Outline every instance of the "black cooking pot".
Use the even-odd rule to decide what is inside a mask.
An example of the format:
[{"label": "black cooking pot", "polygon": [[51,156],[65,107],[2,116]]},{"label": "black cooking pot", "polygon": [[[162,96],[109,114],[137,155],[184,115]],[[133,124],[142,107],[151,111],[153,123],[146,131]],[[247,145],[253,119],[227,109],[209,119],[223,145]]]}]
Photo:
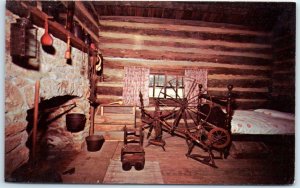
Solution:
[{"label": "black cooking pot", "polygon": [[87,137],[86,138],[87,146],[87,150],[90,151],[96,151],[100,150],[102,146],[105,141],[104,137],[101,135],[91,135]]},{"label": "black cooking pot", "polygon": [[86,120],[86,118],[84,114],[74,113],[70,113],[72,114],[67,114],[66,117],[66,122],[67,130],[71,132],[78,132],[83,130],[85,126]]}]

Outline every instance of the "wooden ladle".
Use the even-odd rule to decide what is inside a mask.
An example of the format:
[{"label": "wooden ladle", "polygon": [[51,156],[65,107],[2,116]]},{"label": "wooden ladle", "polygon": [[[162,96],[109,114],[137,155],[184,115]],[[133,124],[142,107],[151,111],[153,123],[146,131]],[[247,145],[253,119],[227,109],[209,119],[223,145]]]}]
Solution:
[{"label": "wooden ladle", "polygon": [[44,46],[51,46],[53,43],[53,39],[48,32],[48,17],[45,17],[45,27],[44,25],[45,29],[45,33],[42,35],[41,40],[41,44]]}]

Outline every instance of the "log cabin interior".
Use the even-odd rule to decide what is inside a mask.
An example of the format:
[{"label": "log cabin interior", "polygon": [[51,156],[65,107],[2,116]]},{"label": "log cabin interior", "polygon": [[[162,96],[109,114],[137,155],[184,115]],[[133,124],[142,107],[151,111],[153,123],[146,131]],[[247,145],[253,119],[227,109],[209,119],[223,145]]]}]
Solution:
[{"label": "log cabin interior", "polygon": [[46,183],[135,184],[258,185],[289,185],[294,183],[295,167],[295,50],[296,2],[271,2],[131,1],[7,1],[5,15],[5,154],[5,182]]}]

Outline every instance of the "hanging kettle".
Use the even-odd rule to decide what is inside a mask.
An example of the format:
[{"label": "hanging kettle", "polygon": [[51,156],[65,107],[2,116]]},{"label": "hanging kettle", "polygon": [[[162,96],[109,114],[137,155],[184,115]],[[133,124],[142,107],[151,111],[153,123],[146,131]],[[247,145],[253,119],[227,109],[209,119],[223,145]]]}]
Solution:
[{"label": "hanging kettle", "polygon": [[49,18],[45,17],[45,33],[42,35],[41,40],[41,44],[44,46],[51,46],[53,43],[53,39],[48,32],[48,19]]}]

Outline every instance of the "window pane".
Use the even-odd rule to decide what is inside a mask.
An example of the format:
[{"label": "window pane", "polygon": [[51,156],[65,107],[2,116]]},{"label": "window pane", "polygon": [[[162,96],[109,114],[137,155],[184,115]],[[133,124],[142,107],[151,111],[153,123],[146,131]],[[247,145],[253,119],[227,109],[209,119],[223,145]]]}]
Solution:
[{"label": "window pane", "polygon": [[159,98],[157,97],[161,98],[165,98],[164,97],[163,93],[160,93],[162,88],[163,87],[156,87],[155,89],[155,93],[154,97]]},{"label": "window pane", "polygon": [[184,89],[180,88],[178,88],[177,93],[180,98],[183,98],[183,93]]},{"label": "window pane", "polygon": [[159,82],[159,75],[154,75],[155,79],[155,85],[157,86]]},{"label": "window pane", "polygon": [[149,95],[149,97],[153,97],[153,87],[149,87],[148,97]]},{"label": "window pane", "polygon": [[167,80],[169,81],[177,78],[176,77],[175,75],[174,75],[167,75]]},{"label": "window pane", "polygon": [[178,87],[184,88],[183,87],[183,77],[178,77]]},{"label": "window pane", "polygon": [[165,82],[165,76],[163,75],[155,75],[155,84],[156,86],[160,86],[163,87]]},{"label": "window pane", "polygon": [[154,76],[153,75],[149,75],[149,87],[153,87],[154,80]]},{"label": "window pane", "polygon": [[174,90],[175,89],[169,88],[167,88],[166,91],[167,95],[166,98],[174,98],[175,99],[176,98],[176,94]]},{"label": "window pane", "polygon": [[167,86],[171,86],[172,85],[174,87],[176,87],[176,76],[170,75],[168,75],[167,78],[167,82],[168,82]]}]

